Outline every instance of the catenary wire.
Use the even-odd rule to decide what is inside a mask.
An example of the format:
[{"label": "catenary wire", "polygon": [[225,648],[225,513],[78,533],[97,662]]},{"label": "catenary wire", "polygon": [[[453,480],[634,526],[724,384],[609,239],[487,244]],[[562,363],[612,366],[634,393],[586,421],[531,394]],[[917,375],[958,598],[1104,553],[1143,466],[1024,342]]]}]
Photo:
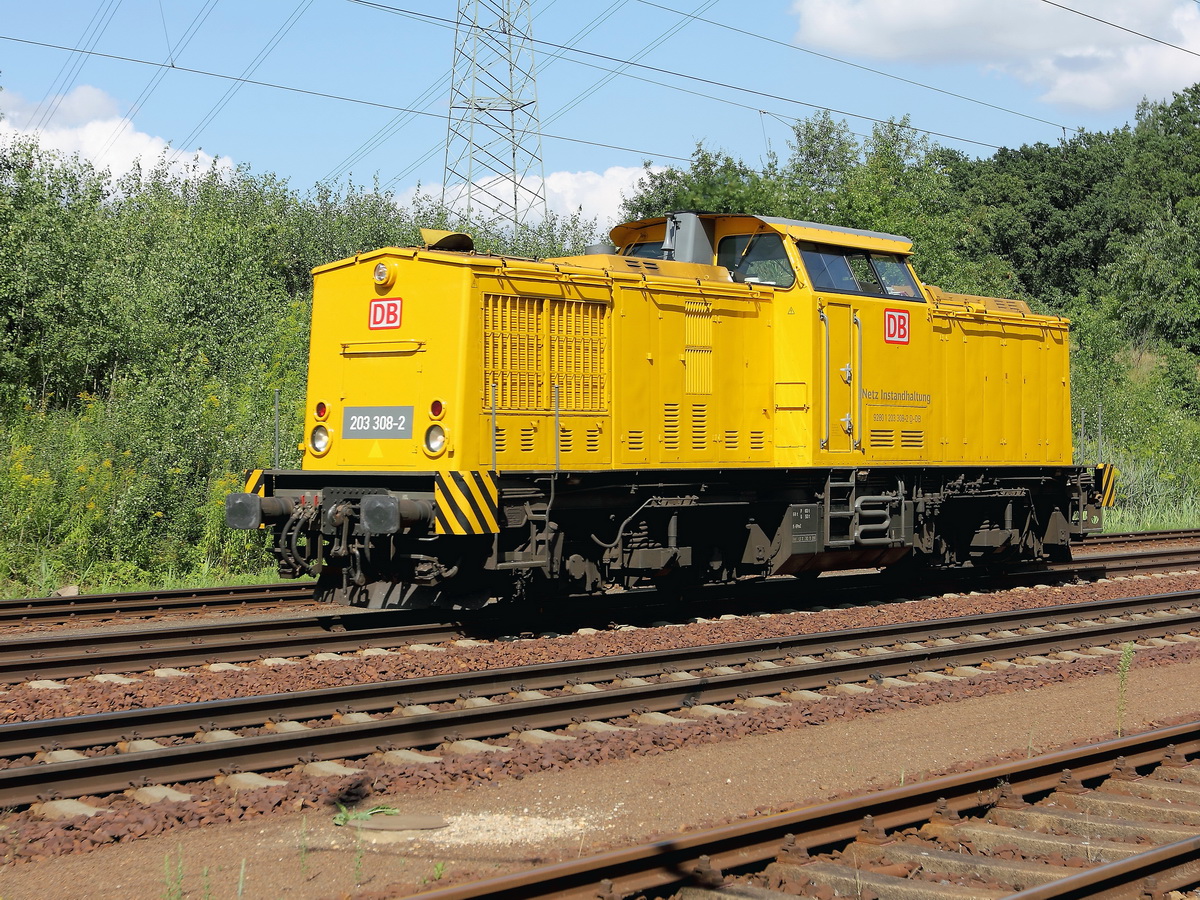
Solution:
[{"label": "catenary wire", "polygon": [[[323,181],[330,181],[346,173],[352,166],[393,137],[409,123],[414,120],[415,116],[401,114],[394,117],[333,170],[324,177]],[[627,4],[631,0],[616,0],[604,10],[593,17],[591,21],[582,26],[569,40],[573,42],[587,35]],[[439,150],[444,148],[444,142],[440,142],[427,152],[411,161],[407,167],[388,181],[385,187],[389,187],[419,168]],[[421,110],[427,110],[433,99],[432,94],[451,77],[452,72],[446,71],[440,80],[433,83],[413,104],[420,104]],[[563,57],[561,53],[548,55],[548,61],[539,69],[543,73]],[[559,0],[550,0],[534,13],[534,21],[556,4]]]},{"label": "catenary wire", "polygon": [[1111,27],[1127,33],[1176,50],[1195,56],[1200,57],[1200,53],[1153,36],[1137,31],[1102,18],[1049,0],[1041,0],[1046,4],[1054,7]]},{"label": "catenary wire", "polygon": [[[254,79],[214,72],[197,68],[175,65],[174,69],[181,72],[226,80],[236,81],[242,84],[279,90],[299,95],[331,100],[398,112],[408,112],[440,120],[445,119],[443,115],[380,102]],[[63,45],[0,34],[0,40],[74,53],[84,53],[88,55],[118,61],[163,68],[163,63],[132,57],[98,51],[85,51]],[[542,134],[543,138],[637,154],[649,158],[658,158],[688,162],[689,157],[657,152],[562,135]]]},{"label": "catenary wire", "polygon": [[[74,84],[87,58],[82,55],[65,63],[30,117],[35,134],[47,127],[60,107],[63,100]],[[120,5],[122,0],[108,0],[107,5],[97,9],[80,39],[80,50],[92,50],[103,35]],[[56,88],[61,82],[61,88],[55,93]]]},{"label": "catenary wire", "polygon": [[[171,46],[168,39],[168,65],[156,71],[110,135],[96,156],[97,164],[102,161],[153,94],[170,69],[174,67],[174,58],[184,50],[216,6],[218,0],[206,0],[205,4],[194,18],[176,44]],[[166,35],[166,25],[164,19],[163,26]]]},{"label": "catenary wire", "polygon": [[637,0],[642,4],[661,10],[695,19],[720,28],[763,41],[904,83],[1024,118],[1059,128],[1066,128],[1070,127],[1026,113],[942,88],[914,80],[838,57],[813,50],[696,15],[681,12],[648,0]]},{"label": "catenary wire", "polygon": [[[315,0],[300,0],[291,14],[242,72],[243,77],[253,74],[312,4]],[[199,137],[208,126],[233,98],[243,85],[239,79],[229,86],[225,92],[202,119],[180,143],[179,148],[172,153],[168,163],[174,163],[186,152],[183,148]]]},{"label": "catenary wire", "polygon": [[[532,43],[565,49],[571,52],[602,59],[617,64],[627,63],[638,68],[735,91],[850,117],[879,124],[895,124],[887,120],[836,108],[795,99],[692,75],[612,57],[599,53],[573,48],[537,39],[531,39]],[[445,18],[398,8],[369,0],[346,0],[350,2],[410,18],[422,19],[453,28],[453,22]],[[911,125],[906,125],[907,129],[932,136],[999,150],[998,145]]]}]

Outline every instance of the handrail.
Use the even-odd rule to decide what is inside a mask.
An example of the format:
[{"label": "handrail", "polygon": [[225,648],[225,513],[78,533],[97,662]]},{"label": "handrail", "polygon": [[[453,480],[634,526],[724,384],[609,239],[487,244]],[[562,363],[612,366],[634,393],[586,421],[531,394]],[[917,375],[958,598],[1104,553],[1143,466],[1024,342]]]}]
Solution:
[{"label": "handrail", "polygon": [[426,341],[414,339],[400,339],[398,340],[341,342],[341,352],[343,356],[395,353],[407,353],[422,352]]},{"label": "handrail", "polygon": [[830,327],[829,320],[824,309],[820,307],[818,311],[819,317],[824,327],[824,351],[825,373],[824,386],[825,390],[824,403],[824,436],[821,442],[821,449],[828,450],[830,438],[830,415],[831,393],[830,385],[831,373],[831,358]]},{"label": "handrail", "polygon": [[851,437],[853,450],[861,449],[862,444],[863,402],[863,331],[862,324],[857,310],[852,314],[857,333],[857,367],[855,371],[856,379],[852,379],[851,388],[857,394],[857,419],[852,423]]}]

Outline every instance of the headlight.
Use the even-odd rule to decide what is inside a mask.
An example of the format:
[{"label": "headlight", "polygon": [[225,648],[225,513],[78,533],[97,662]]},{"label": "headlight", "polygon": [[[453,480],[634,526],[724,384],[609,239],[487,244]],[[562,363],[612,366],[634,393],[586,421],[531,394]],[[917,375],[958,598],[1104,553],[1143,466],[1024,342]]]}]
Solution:
[{"label": "headlight", "polygon": [[394,265],[387,262],[379,262],[374,268],[372,273],[374,282],[381,287],[389,287],[395,282],[397,273]]},{"label": "headlight", "polygon": [[426,430],[424,441],[425,447],[428,452],[435,455],[441,453],[445,446],[446,436],[443,427],[437,424],[433,424]]},{"label": "headlight", "polygon": [[315,453],[322,454],[328,450],[330,442],[330,436],[327,428],[323,425],[317,425],[312,430],[310,437],[310,445]]}]

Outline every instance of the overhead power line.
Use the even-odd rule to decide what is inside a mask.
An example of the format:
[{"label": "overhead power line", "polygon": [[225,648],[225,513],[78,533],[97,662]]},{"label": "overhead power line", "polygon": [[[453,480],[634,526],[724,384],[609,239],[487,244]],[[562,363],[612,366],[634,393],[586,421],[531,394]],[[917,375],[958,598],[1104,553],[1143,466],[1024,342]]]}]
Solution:
[{"label": "overhead power line", "polygon": [[[779,101],[881,124],[892,124],[887,120],[855,112],[774,94],[767,92],[653,66],[533,38],[533,43],[607,61],[615,64],[634,67],[678,78]],[[347,0],[350,2],[406,17],[423,19],[441,24],[453,24],[450,19],[390,6],[370,0]],[[916,126],[908,125],[907,129],[933,136],[995,149],[1000,149],[997,145]]]},{"label": "overhead power line", "polygon": [[813,50],[693,14],[686,13],[646,0],[637,0],[642,4],[702,22],[726,30],[870,73],[993,109],[1062,129],[1071,127],[1026,113],[904,77],[838,57]]},{"label": "overhead power line", "polygon": [[[241,73],[242,77],[248,76],[254,73],[315,0],[301,0],[290,15],[261,49]],[[170,162],[175,162],[183,152],[183,148],[199,137],[208,126],[232,99],[242,86],[242,79],[236,79],[187,136],[180,143],[180,147],[171,155]]]},{"label": "overhead power line", "polygon": [[[102,162],[106,155],[153,94],[170,69],[174,67],[174,58],[185,49],[215,7],[218,0],[206,0],[205,4],[193,19],[177,44],[171,45],[167,36],[165,19],[163,19],[164,35],[168,40],[167,48],[168,58],[167,65],[155,72],[127,112],[106,140],[96,157],[96,163]],[[160,19],[163,12],[160,1]]]},{"label": "overhead power line", "polygon": [[[411,113],[444,121],[444,115],[390,104],[237,76],[177,65],[172,68],[176,71],[238,82],[242,84],[268,88],[306,96],[349,103],[397,112]],[[100,58],[162,68],[167,65],[156,61],[96,51],[85,51],[63,45],[0,34],[0,40],[74,53],[82,53]],[[688,162],[690,157],[658,152],[561,135],[543,134],[544,138],[637,154],[645,158],[659,158]]]},{"label": "overhead power line", "polygon": [[1170,48],[1175,49],[1193,56],[1200,57],[1200,53],[1147,34],[1131,29],[1100,17],[1071,8],[1050,0],[1041,0],[1046,4],[1133,35]]}]

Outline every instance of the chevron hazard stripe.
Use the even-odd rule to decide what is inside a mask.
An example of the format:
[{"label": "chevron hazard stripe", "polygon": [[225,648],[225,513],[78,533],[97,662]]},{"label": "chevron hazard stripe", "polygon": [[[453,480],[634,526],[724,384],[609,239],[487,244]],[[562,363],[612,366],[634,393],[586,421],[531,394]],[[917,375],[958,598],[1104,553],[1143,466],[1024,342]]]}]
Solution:
[{"label": "chevron hazard stripe", "polygon": [[1097,467],[1100,477],[1101,499],[1101,506],[1107,508],[1115,505],[1115,484],[1118,471],[1112,464],[1099,464]]},{"label": "chevron hazard stripe", "polygon": [[498,487],[495,474],[487,471],[454,471],[435,474],[435,533],[464,535],[471,534],[491,534],[500,532],[499,516]]},{"label": "chevron hazard stripe", "polygon": [[263,470],[256,469],[248,473],[246,483],[244,488],[244,492],[261,496],[265,496],[265,486],[263,474]]}]

